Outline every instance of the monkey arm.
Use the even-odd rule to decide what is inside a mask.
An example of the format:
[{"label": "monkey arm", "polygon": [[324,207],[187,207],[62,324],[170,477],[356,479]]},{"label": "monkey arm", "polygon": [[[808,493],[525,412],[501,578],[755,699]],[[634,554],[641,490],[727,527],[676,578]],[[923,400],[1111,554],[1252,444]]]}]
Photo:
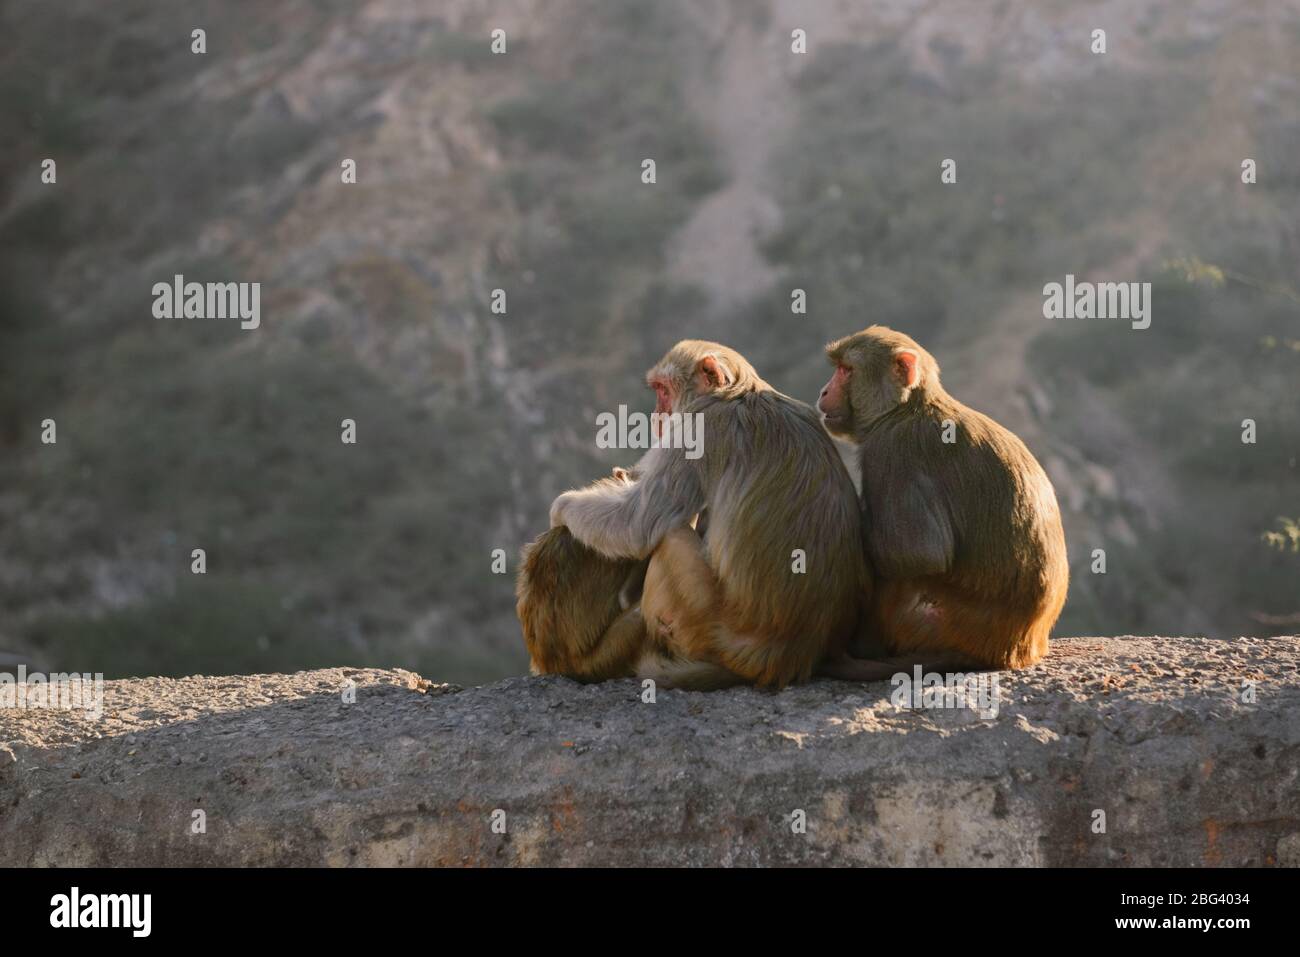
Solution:
[{"label": "monkey arm", "polygon": [[944,498],[931,480],[923,474],[895,472],[885,469],[870,481],[870,494],[865,497],[864,521],[867,532],[872,562],[878,573],[888,579],[904,579],[944,574],[951,570],[955,558],[956,544],[953,523]]},{"label": "monkey arm", "polygon": [[686,459],[682,449],[658,448],[650,450],[637,466],[641,478],[633,484],[620,485],[601,483],[564,493],[556,499],[551,508],[551,526],[565,525],[577,539],[607,557],[643,559],[649,555],[668,532],[689,522],[706,504],[697,463]]}]

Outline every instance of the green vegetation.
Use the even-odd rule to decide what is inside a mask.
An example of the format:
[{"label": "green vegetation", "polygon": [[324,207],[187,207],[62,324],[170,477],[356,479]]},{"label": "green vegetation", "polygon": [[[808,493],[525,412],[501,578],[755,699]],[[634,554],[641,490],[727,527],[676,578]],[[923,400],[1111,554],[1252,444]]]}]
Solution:
[{"label": "green vegetation", "polygon": [[1300,552],[1300,520],[1284,517],[1278,517],[1278,529],[1265,532],[1262,537],[1266,543],[1280,551]]},{"label": "green vegetation", "polygon": [[[344,664],[402,665],[463,683],[521,672],[526,664],[513,613],[514,550],[542,529],[551,495],[629,458],[593,449],[595,411],[633,402],[646,364],[681,335],[729,340],[788,393],[810,399],[824,380],[823,342],[876,321],[907,330],[977,382],[990,355],[1024,353],[1025,369],[1001,367],[992,390],[1035,391],[1039,452],[1056,456],[1080,505],[1066,632],[1254,632],[1297,611],[1295,510],[1300,437],[1300,334],[1295,223],[1300,222],[1300,117],[1284,83],[1252,74],[1239,42],[1152,43],[1145,65],[1039,72],[944,45],[930,48],[941,75],[923,74],[899,45],[816,44],[794,86],[793,126],[770,171],[783,223],[763,249],[781,277],[770,293],[718,316],[701,291],[668,280],[664,262],[679,229],[726,177],[715,142],[687,85],[720,63],[720,46],[770,23],[761,5],[739,13],[721,41],[689,5],[613,0],[558,7],[494,57],[476,4],[455,20],[365,18],[344,2],[249,6],[236,29],[214,11],[206,61],[187,52],[192,15],[131,0],[123,7],[85,7],[30,33],[0,66],[0,126],[14,132],[0,169],[0,530],[0,650],[29,649],[53,666],[118,674],[252,671]],[[254,335],[230,325],[149,319],[149,287],[178,271],[194,279],[262,280],[266,321]],[[1153,326],[1040,320],[1042,284],[1103,269],[1153,284]],[[31,177],[45,155],[59,158],[58,187],[34,194]],[[1246,188],[1235,180],[1242,149],[1258,161],[1260,183]],[[358,159],[358,184],[337,184],[341,156]],[[1091,576],[1087,556],[1106,546],[1110,574]],[[809,315],[790,315],[790,288],[807,290]],[[958,159],[958,184],[939,183],[941,158]],[[58,445],[39,444],[42,419],[58,421]],[[189,574],[194,547],[207,549],[208,575]],[[357,446],[338,441],[342,418],[358,422]],[[509,291],[506,316],[487,308],[494,287]],[[509,574],[489,573],[494,548],[507,550]],[[641,184],[642,159],[657,161],[657,184]],[[1256,422],[1256,443],[1241,442],[1244,419]]]},{"label": "green vegetation", "polygon": [[[534,50],[530,65],[540,79],[489,107],[488,116],[507,148],[508,163],[502,178],[522,216],[512,237],[520,267],[539,279],[517,287],[511,309],[529,320],[511,331],[511,348],[537,365],[571,351],[603,356],[618,364],[630,350],[617,345],[629,329],[615,318],[624,309],[636,310],[661,266],[664,244],[702,196],[722,184],[708,131],[701,128],[684,99],[678,76],[699,42],[670,6],[618,0],[598,5],[599,15],[584,26],[583,39],[557,64],[555,50]],[[656,159],[659,181],[652,186],[640,183],[641,163],[644,158]],[[645,357],[637,352],[626,370],[638,375]]]},{"label": "green vegetation", "polygon": [[[552,441],[523,420],[475,338],[461,344],[460,316],[488,316],[483,304],[446,287],[415,251],[360,248],[326,264],[323,289],[367,325],[362,335],[350,314],[289,324],[268,297],[303,294],[288,277],[260,275],[233,255],[195,255],[203,231],[227,216],[256,245],[272,248],[297,197],[280,184],[295,163],[318,169],[320,140],[348,132],[346,105],[383,88],[380,66],[348,79],[357,88],[335,101],[338,130],[301,118],[278,93],[193,100],[162,95],[185,86],[194,61],[160,23],[155,32],[109,43],[74,91],[106,69],[112,97],[143,99],[149,125],[131,110],[66,94],[31,117],[31,153],[60,148],[60,186],[4,223],[0,241],[22,253],[7,261],[0,302],[0,434],[11,453],[0,458],[7,556],[27,571],[0,577],[0,607],[9,622],[6,634],[51,664],[118,675],[249,672],[341,664],[407,666],[453,681],[482,681],[527,667],[513,614],[514,549],[543,528],[550,493],[609,467],[576,438],[555,467]],[[644,353],[621,346],[620,311],[643,313],[667,291],[655,283],[665,240],[720,178],[706,134],[693,121],[665,46],[689,49],[693,38],[672,9],[621,0],[581,13],[582,45],[560,29],[546,42],[511,41],[509,68],[488,53],[486,34],[448,31],[435,22],[419,38],[386,37],[444,69],[465,69],[488,79],[478,110],[480,134],[502,151],[498,199],[517,210],[494,244],[516,251],[513,263],[494,262],[486,284],[510,288],[510,318],[477,320],[497,325],[523,375],[577,351],[641,367]],[[262,279],[266,323],[253,335],[231,324],[150,320],[148,288],[176,271],[196,279]],[[94,248],[116,280],[84,289],[100,306],[78,322],[53,309],[48,273],[73,250]],[[363,342],[429,329],[435,381],[379,373]],[[572,409],[591,400],[589,383],[559,376],[527,399],[533,409],[565,409],[564,430],[583,428]],[[63,44],[55,37],[17,75],[0,74],[0,89],[28,88],[40,62],[63,62]],[[120,156],[97,150],[116,130],[82,125],[120,111],[129,143]],[[329,34],[328,9],[300,24],[302,56]],[[640,185],[640,162],[649,155],[660,163],[660,184]],[[39,422],[58,421],[58,445],[39,445]],[[494,548],[508,551],[509,575],[489,573]],[[208,574],[190,574],[191,548],[206,549]],[[357,421],[357,445],[339,441],[343,418]],[[163,43],[182,52],[134,63]],[[454,234],[437,240],[454,249],[466,242]],[[231,40],[210,28],[209,44]]]}]

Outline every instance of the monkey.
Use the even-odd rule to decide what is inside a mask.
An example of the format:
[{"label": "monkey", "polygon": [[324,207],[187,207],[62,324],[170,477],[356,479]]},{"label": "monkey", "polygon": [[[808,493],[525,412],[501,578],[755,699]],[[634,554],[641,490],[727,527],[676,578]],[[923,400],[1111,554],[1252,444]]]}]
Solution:
[{"label": "monkey", "polygon": [[966,407],[943,389],[938,362],[909,336],[878,325],[828,344],[825,352],[835,370],[816,403],[828,432],[856,443],[860,459],[863,532],[875,586],[865,625],[887,651],[884,660],[855,662],[846,670],[862,680],[885,678],[918,665],[937,671],[1017,669],[1030,666],[1046,655],[1051,630],[1067,597],[1069,567],[1059,508],[1049,477],[1019,438],[987,416]]},{"label": "monkey", "polygon": [[[516,585],[517,609],[533,674],[560,673],[585,683],[635,675],[635,666],[645,652],[645,629],[638,606],[649,559],[608,558],[582,544],[564,527],[552,527],[523,549]],[[615,468],[611,477],[596,484],[629,485],[637,478],[634,469]]]},{"label": "monkey", "polygon": [[[516,583],[516,609],[530,656],[530,671],[534,674],[558,673],[586,683],[634,676],[636,663],[649,653],[639,603],[649,560],[611,559],[592,551],[561,526],[552,528],[524,547]],[[603,483],[631,483],[638,477],[635,469],[616,467]],[[703,524],[697,520],[696,527],[703,531]]]},{"label": "monkey", "polygon": [[[657,440],[638,463],[636,481],[623,484],[600,483],[561,494],[552,505],[550,522],[608,559],[648,560],[640,608],[647,639],[635,673],[665,686],[705,690],[743,683],[775,689],[808,680],[823,663],[839,661],[857,629],[870,586],[863,547],[857,493],[835,448],[812,408],[771,388],[739,352],[714,342],[687,339],[676,344],[645,376],[656,395]],[[694,459],[674,440],[686,416],[693,416],[703,440]]]}]

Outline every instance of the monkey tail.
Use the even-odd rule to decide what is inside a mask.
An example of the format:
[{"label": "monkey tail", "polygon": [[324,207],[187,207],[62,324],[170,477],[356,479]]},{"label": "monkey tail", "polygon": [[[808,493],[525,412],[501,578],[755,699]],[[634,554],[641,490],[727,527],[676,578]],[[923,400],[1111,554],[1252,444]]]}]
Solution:
[{"label": "monkey tail", "polygon": [[672,658],[659,654],[646,654],[637,662],[636,677],[643,679],[650,678],[663,687],[685,690],[706,691],[716,690],[745,683],[745,678],[721,666],[708,662]]},{"label": "monkey tail", "polygon": [[783,641],[764,636],[737,633],[720,624],[712,637],[713,654],[729,669],[743,676],[753,684],[780,689],[789,684],[807,681],[812,676],[815,664],[825,651],[825,642],[788,640]]},{"label": "monkey tail", "polygon": [[876,659],[859,659],[846,654],[828,656],[819,663],[813,673],[818,677],[857,682],[869,682],[887,680],[900,673],[910,676],[918,665],[924,673],[952,674],[994,670],[990,666],[971,657],[954,652],[935,651],[929,654],[906,655]]}]

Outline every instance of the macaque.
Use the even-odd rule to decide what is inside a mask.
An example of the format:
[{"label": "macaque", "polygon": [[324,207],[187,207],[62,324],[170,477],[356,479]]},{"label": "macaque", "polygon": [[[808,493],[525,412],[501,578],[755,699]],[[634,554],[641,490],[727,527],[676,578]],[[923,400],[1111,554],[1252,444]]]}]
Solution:
[{"label": "macaque", "polygon": [[1068,563],[1061,518],[1052,485],[1038,462],[1017,437],[985,415],[962,405],[942,388],[937,361],[910,337],[879,325],[829,344],[825,352],[836,370],[817,401],[827,431],[857,443],[861,457],[863,535],[874,577],[873,598],[865,626],[887,651],[885,660],[851,662],[860,680],[886,677],[919,664],[932,671],[1024,668],[1046,655],[1049,634],[1064,604],[1068,583]]},{"label": "macaque", "polygon": [[869,588],[856,492],[840,458],[812,408],[773,390],[738,352],[713,342],[680,341],[645,377],[656,396],[657,416],[698,415],[703,439],[694,459],[673,438],[681,420],[659,418],[658,442],[637,464],[634,481],[621,484],[607,481],[560,495],[551,506],[551,523],[610,560],[648,560],[640,608],[647,644],[634,672],[666,686],[702,689],[745,683],[775,688],[808,679],[821,664],[840,660],[853,636]]},{"label": "macaque", "polygon": [[[639,604],[648,561],[605,557],[579,542],[563,527],[553,527],[524,548],[516,584],[517,610],[534,674],[559,673],[586,682],[633,676],[647,645]],[[601,481],[611,486],[627,485],[634,481],[635,472],[616,467],[611,478]]]}]

